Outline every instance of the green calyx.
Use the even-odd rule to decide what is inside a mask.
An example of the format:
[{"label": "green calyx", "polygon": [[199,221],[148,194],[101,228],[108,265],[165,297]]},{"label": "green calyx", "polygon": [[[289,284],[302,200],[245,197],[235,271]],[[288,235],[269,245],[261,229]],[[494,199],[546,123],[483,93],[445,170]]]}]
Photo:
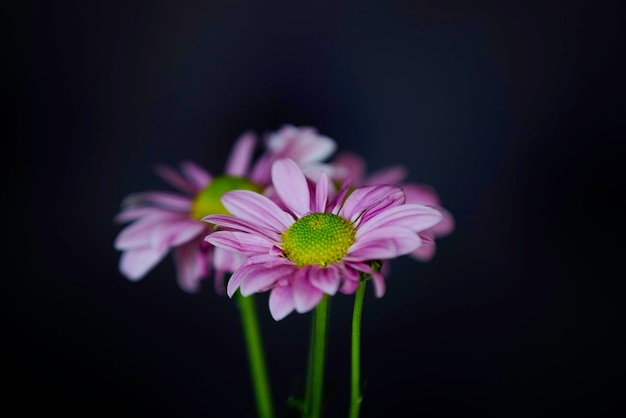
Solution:
[{"label": "green calyx", "polygon": [[246,178],[225,175],[216,177],[203,189],[197,194],[193,202],[190,212],[191,216],[199,220],[210,214],[230,214],[220,200],[222,195],[227,192],[235,190],[248,190],[260,193],[262,191],[262,187]]},{"label": "green calyx", "polygon": [[287,230],[282,235],[283,251],[290,259],[300,267],[307,265],[319,265],[324,266],[341,261],[354,241],[356,232],[352,224],[340,216],[328,213],[313,213],[299,219]]}]

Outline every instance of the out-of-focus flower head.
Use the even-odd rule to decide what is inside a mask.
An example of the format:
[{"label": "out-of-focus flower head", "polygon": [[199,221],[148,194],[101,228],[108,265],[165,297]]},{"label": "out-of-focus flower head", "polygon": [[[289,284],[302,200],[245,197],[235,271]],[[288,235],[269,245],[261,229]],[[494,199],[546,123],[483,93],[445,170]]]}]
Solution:
[{"label": "out-of-focus flower head", "polygon": [[118,266],[123,275],[133,281],[140,280],[171,252],[175,263],[177,280],[181,288],[188,292],[195,292],[199,290],[201,280],[214,273],[216,291],[224,294],[224,274],[234,272],[246,259],[241,254],[221,248],[215,248],[202,239],[212,231],[212,226],[200,220],[208,214],[228,214],[220,199],[221,195],[232,190],[247,190],[260,193],[269,192],[271,163],[278,158],[289,157],[313,174],[323,166],[322,160],[327,158],[336,150],[336,143],[330,138],[320,135],[313,128],[285,125],[276,132],[269,135],[261,154],[257,160],[252,161],[258,142],[255,133],[246,132],[237,139],[227,160],[223,175],[215,176],[192,161],[181,162],[180,171],[161,165],[157,167],[156,173],[177,191],[150,191],[132,194],[122,201],[121,209],[114,219],[118,223],[129,223],[116,237],[113,247],[122,252]]},{"label": "out-of-focus flower head", "polygon": [[333,180],[340,184],[348,180],[356,187],[367,185],[398,184],[403,188],[406,198],[406,202],[425,205],[435,208],[443,215],[440,222],[425,230],[418,232],[423,244],[410,254],[415,259],[421,261],[430,261],[434,256],[436,248],[435,239],[449,235],[454,229],[455,224],[453,215],[441,205],[440,197],[434,188],[426,184],[405,181],[407,174],[406,168],[401,165],[396,165],[367,174],[366,161],[360,156],[355,153],[342,150],[331,159],[330,164],[333,168]]},{"label": "out-of-focus flower head", "polygon": [[436,209],[418,204],[406,204],[403,189],[392,185],[374,185],[357,188],[348,195],[349,182],[336,192],[325,171],[320,173],[316,184],[308,180],[303,172],[292,159],[279,159],[272,164],[271,175],[276,194],[284,205],[280,206],[266,196],[246,190],[231,191],[222,195],[222,202],[231,215],[209,215],[203,219],[219,228],[204,239],[217,247],[239,252],[249,258],[233,273],[226,290],[230,297],[239,289],[243,297],[258,292],[271,291],[269,301],[270,312],[275,320],[280,320],[294,310],[301,313],[311,310],[318,304],[324,293],[332,295],[337,292],[354,293],[364,275],[373,278],[377,297],[383,296],[385,289],[384,276],[379,270],[380,263],[414,251],[422,244],[418,233],[441,221],[441,215]]}]

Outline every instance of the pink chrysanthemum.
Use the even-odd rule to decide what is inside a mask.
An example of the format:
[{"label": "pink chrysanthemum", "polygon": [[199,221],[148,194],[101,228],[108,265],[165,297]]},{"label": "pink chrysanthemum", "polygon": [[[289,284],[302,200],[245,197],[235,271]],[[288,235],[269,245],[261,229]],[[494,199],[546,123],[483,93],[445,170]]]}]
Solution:
[{"label": "pink chrysanthemum", "polygon": [[428,261],[433,258],[436,250],[435,239],[449,235],[453,230],[455,225],[454,218],[450,212],[442,207],[439,195],[431,186],[424,184],[404,181],[407,175],[405,166],[398,165],[383,169],[367,175],[366,164],[365,160],[356,154],[344,151],[339,153],[332,159],[331,164],[334,169],[332,179],[340,183],[350,180],[354,186],[358,186],[382,184],[398,184],[403,188],[406,198],[406,202],[425,205],[435,208],[442,214],[442,221],[419,233],[423,244],[410,254],[414,258],[421,261]]},{"label": "pink chrysanthemum", "polygon": [[416,204],[405,204],[405,195],[400,187],[389,185],[377,185],[358,188],[348,195],[348,182],[336,195],[326,173],[322,172],[316,185],[308,181],[300,168],[291,159],[281,159],[274,163],[271,170],[272,180],[277,194],[286,210],[262,194],[242,190],[225,193],[221,201],[232,215],[209,215],[204,220],[227,230],[218,230],[205,238],[210,244],[241,253],[248,257],[244,264],[234,272],[226,289],[231,298],[238,288],[243,296],[270,290],[269,307],[274,320],[280,320],[294,310],[301,313],[309,311],[317,305],[324,293],[332,295],[337,292],[354,293],[363,275],[372,276],[377,296],[382,296],[385,290],[384,277],[373,265],[412,252],[422,244],[417,233],[432,226],[441,220],[441,214],[433,208]]},{"label": "pink chrysanthemum", "polygon": [[226,164],[224,175],[214,176],[189,160],[181,164],[181,173],[164,166],[158,167],[157,174],[182,193],[156,191],[133,194],[122,201],[122,209],[114,220],[120,223],[132,222],[118,234],[114,244],[116,249],[122,251],[119,267],[123,275],[134,281],[140,280],[172,250],[175,263],[178,283],[183,290],[190,292],[198,292],[200,281],[214,272],[216,291],[223,293],[224,274],[232,272],[243,263],[245,257],[238,253],[221,248],[214,248],[202,239],[211,231],[210,225],[201,221],[204,216],[215,213],[228,213],[220,201],[221,195],[227,191],[240,189],[263,193],[269,185],[270,162],[279,157],[290,156],[305,168],[312,169],[335,150],[335,141],[317,134],[310,128],[300,128],[285,126],[274,136],[274,148],[268,148],[253,165],[251,161],[257,142],[256,135],[247,132],[237,140]]}]

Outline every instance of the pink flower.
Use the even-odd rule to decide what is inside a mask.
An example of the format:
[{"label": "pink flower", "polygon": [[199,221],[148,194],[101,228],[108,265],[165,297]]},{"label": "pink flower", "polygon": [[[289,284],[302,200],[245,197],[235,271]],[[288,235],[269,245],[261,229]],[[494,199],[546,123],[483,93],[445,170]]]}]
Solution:
[{"label": "pink flower", "polygon": [[249,132],[242,135],[236,142],[227,162],[224,175],[215,177],[191,161],[182,162],[180,173],[168,167],[159,166],[156,173],[181,193],[157,191],[145,192],[128,196],[122,203],[122,209],[114,220],[120,223],[132,222],[118,234],[114,244],[116,249],[122,251],[119,267],[123,275],[134,281],[140,280],[171,251],[175,262],[178,283],[183,290],[190,292],[198,292],[201,280],[214,273],[216,292],[223,293],[224,274],[232,272],[243,263],[245,257],[238,253],[221,248],[214,248],[202,239],[212,231],[212,226],[200,220],[210,213],[229,213],[220,202],[221,195],[227,191],[239,189],[270,193],[270,165],[277,157],[290,156],[308,170],[315,170],[337,147],[332,139],[317,134],[313,129],[285,126],[269,137],[268,147],[255,163],[251,162],[257,143],[256,135]]},{"label": "pink flower", "polygon": [[366,165],[365,160],[356,154],[349,152],[340,152],[332,159],[331,164],[334,168],[335,175],[332,180],[342,183],[349,180],[356,186],[383,184],[398,184],[403,188],[406,198],[406,202],[425,205],[435,208],[442,214],[442,221],[419,233],[423,244],[410,254],[414,258],[421,261],[428,261],[433,258],[436,249],[435,238],[440,238],[450,234],[453,230],[455,223],[452,214],[441,206],[439,195],[431,186],[419,183],[403,182],[407,175],[405,167],[399,165],[380,170],[366,176]]},{"label": "pink flower", "polygon": [[243,257],[239,254],[221,249],[214,249],[202,239],[210,230],[209,225],[200,221],[203,216],[214,211],[223,211],[220,206],[218,189],[232,187],[234,182],[237,186],[260,191],[262,187],[245,178],[256,141],[252,134],[244,134],[237,140],[226,165],[226,175],[216,178],[193,162],[188,161],[182,162],[180,174],[167,166],[159,166],[156,173],[172,186],[178,189],[181,193],[154,191],[133,194],[124,199],[121,211],[114,220],[121,223],[132,222],[118,234],[114,244],[116,249],[122,251],[119,268],[123,275],[134,281],[140,280],[171,251],[173,251],[178,283],[183,290],[190,292],[199,291],[199,282],[209,275],[211,266],[215,269],[215,285],[217,290],[223,289],[223,274],[232,271],[243,262]]},{"label": "pink flower", "polygon": [[316,185],[309,181],[295,162],[289,159],[281,159],[273,163],[271,177],[277,194],[285,209],[267,197],[251,191],[240,190],[224,193],[221,201],[232,215],[208,215],[204,220],[216,225],[219,229],[204,239],[211,244],[244,254],[248,258],[233,274],[228,283],[227,292],[231,298],[238,288],[243,296],[270,290],[269,307],[274,320],[280,320],[295,309],[299,314],[313,309],[325,293],[331,295],[337,292],[354,293],[363,274],[373,278],[377,297],[383,296],[385,290],[384,279],[378,268],[381,262],[412,252],[422,244],[417,233],[441,221],[441,215],[436,209],[416,204],[405,204],[405,194],[399,186],[377,185],[358,188],[348,195],[348,182],[335,194],[325,172],[321,172]]},{"label": "pink flower", "polygon": [[262,184],[267,184],[271,182],[270,175],[271,166],[274,161],[281,158],[289,158],[293,160],[300,166],[307,177],[316,180],[322,170],[330,171],[333,167],[322,162],[334,153],[337,147],[336,143],[333,139],[319,134],[315,128],[309,127],[296,127],[292,125],[283,125],[278,131],[270,133],[263,141],[267,152],[259,158],[252,171],[252,175]]}]

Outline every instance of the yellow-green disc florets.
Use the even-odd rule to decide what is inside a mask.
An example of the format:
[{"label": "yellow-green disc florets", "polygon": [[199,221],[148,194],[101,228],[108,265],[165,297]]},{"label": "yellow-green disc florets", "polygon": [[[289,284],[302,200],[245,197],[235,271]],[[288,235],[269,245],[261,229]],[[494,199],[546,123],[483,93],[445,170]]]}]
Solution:
[{"label": "yellow-green disc florets", "polygon": [[210,214],[230,214],[223,205],[220,199],[224,193],[235,190],[248,190],[258,192],[262,192],[262,187],[246,178],[230,176],[225,175],[216,177],[202,190],[196,196],[193,202],[190,212],[191,216],[199,220]]},{"label": "yellow-green disc florets", "polygon": [[350,222],[339,216],[328,213],[314,213],[303,217],[295,222],[291,227],[282,234],[283,251],[290,259],[300,267],[307,265],[319,265],[324,266],[341,261],[354,241],[356,231]]}]

